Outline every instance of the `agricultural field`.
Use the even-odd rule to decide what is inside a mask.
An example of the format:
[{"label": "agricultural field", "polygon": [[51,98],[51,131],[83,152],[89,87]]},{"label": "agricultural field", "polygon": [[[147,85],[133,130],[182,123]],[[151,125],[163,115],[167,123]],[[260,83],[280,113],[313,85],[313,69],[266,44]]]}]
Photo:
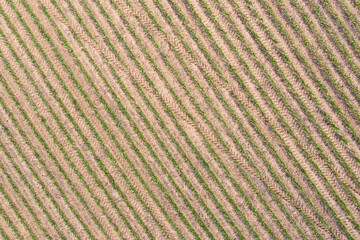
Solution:
[{"label": "agricultural field", "polygon": [[214,239],[261,239],[310,239],[360,239],[360,0],[0,0],[0,239],[127,239]]}]

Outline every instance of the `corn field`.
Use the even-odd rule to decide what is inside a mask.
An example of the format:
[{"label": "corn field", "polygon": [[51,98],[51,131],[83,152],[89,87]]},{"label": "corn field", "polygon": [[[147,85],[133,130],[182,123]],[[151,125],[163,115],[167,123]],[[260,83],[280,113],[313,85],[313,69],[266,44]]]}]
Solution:
[{"label": "corn field", "polygon": [[295,239],[354,239],[360,238],[360,0],[47,0],[0,0],[0,239],[127,239],[230,239]]}]

